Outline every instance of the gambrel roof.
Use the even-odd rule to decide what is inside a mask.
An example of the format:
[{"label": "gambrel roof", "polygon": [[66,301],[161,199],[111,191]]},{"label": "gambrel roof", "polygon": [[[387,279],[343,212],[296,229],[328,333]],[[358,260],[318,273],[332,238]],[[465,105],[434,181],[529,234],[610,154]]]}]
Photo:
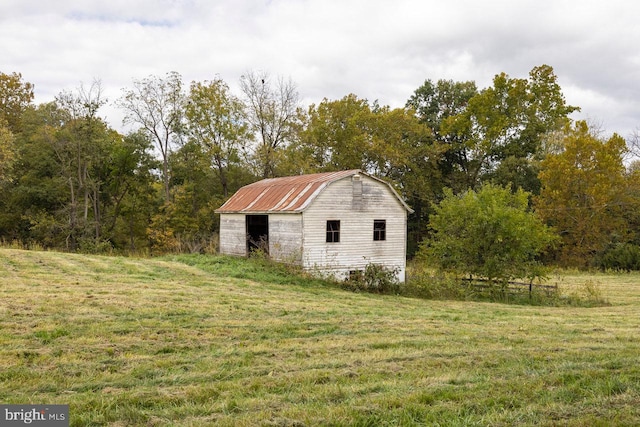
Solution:
[{"label": "gambrel roof", "polygon": [[358,169],[344,171],[321,173],[275,178],[265,179],[242,187],[215,212],[220,213],[298,213],[304,211],[317,196],[331,183],[345,178],[357,175],[365,175],[379,182],[388,187],[402,205],[410,212],[413,212],[400,197],[390,184],[384,181],[367,174]]}]

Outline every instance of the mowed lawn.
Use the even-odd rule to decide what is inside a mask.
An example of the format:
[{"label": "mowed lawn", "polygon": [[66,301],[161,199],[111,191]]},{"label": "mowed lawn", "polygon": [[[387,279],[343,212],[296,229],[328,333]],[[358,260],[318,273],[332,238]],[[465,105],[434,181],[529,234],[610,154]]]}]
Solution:
[{"label": "mowed lawn", "polygon": [[592,308],[522,306],[490,303],[437,301],[353,293],[318,282],[268,273],[263,265],[233,258],[194,256],[159,259],[108,257],[0,249],[0,403],[70,404],[71,426],[261,426],[382,426],[441,425],[445,426],[556,425],[640,425],[640,275],[573,275],[562,281],[561,286],[591,281],[598,284],[611,305]]}]

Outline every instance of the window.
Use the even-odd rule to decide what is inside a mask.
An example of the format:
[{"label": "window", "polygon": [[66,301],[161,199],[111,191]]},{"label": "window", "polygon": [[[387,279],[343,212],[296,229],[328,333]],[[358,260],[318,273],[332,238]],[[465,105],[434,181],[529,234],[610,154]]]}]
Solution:
[{"label": "window", "polygon": [[328,220],[326,227],[326,242],[340,242],[340,220]]},{"label": "window", "polygon": [[373,233],[373,240],[376,241],[382,241],[386,240],[386,220],[374,220]]}]

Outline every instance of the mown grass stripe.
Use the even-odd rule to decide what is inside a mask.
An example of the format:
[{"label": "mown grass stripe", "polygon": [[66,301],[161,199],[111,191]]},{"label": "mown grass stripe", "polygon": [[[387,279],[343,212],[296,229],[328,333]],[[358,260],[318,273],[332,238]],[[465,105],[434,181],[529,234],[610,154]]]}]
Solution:
[{"label": "mown grass stripe", "polygon": [[245,260],[222,257],[185,256],[162,259],[119,258],[2,249],[0,255],[0,400],[6,403],[70,403],[71,425],[174,425],[178,426],[331,425],[596,425],[604,420],[611,425],[640,425],[640,366],[636,363],[640,348],[637,335],[640,325],[640,274],[571,274],[559,285],[571,287],[587,280],[597,281],[611,305],[596,308],[531,306],[459,301],[435,301],[347,292],[323,282],[291,275],[276,267],[272,270]]}]

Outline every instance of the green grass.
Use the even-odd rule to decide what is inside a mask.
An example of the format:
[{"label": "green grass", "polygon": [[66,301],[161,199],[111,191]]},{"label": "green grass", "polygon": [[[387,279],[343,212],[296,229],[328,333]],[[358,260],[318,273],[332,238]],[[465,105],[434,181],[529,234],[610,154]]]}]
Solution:
[{"label": "green grass", "polygon": [[640,274],[572,274],[558,281],[568,294],[587,281],[598,284],[610,305],[590,308],[529,306],[457,301],[435,301],[347,292],[320,281],[291,276],[285,268],[270,268],[264,263],[224,257],[183,256],[160,259],[121,258],[0,249],[0,403],[69,403],[72,426],[255,426],[313,426],[317,425],[382,426],[441,425],[451,426],[566,425],[640,425]]}]

